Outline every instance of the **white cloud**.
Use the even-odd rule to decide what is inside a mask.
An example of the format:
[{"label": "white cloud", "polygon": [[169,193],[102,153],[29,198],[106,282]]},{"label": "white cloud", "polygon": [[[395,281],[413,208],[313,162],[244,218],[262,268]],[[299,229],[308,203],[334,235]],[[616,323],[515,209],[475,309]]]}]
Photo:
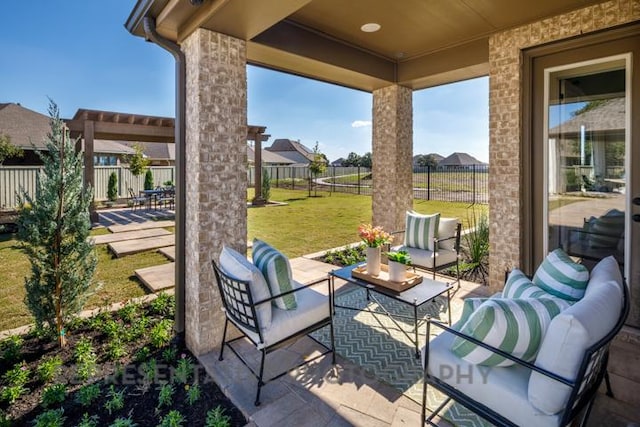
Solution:
[{"label": "white cloud", "polygon": [[359,120],[355,120],[357,121],[353,121],[351,125],[353,128],[368,127],[372,125],[372,123],[371,121]]}]

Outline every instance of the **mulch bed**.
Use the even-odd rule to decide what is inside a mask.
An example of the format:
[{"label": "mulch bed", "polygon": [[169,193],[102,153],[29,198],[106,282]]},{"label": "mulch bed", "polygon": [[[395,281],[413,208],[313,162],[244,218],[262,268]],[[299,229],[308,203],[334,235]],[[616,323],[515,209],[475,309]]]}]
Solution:
[{"label": "mulch bed", "polygon": [[[67,347],[62,348],[50,338],[30,334],[23,337],[20,345],[11,347],[10,339],[0,343],[0,400],[5,389],[10,385],[7,372],[17,364],[29,372],[29,380],[25,385],[26,391],[11,404],[5,398],[0,403],[0,425],[30,426],[38,416],[49,409],[64,409],[65,425],[74,426],[79,424],[85,413],[95,417],[96,425],[107,426],[119,418],[130,418],[138,427],[157,426],[170,410],[178,410],[183,417],[185,426],[204,426],[208,411],[220,406],[228,417],[230,426],[242,426],[246,424],[244,416],[226,397],[180,340],[171,333],[174,298],[168,297],[165,304],[148,305],[130,309],[126,320],[120,315],[123,311],[113,313],[102,313],[91,319],[79,321],[69,328]],[[96,357],[95,372],[86,379],[80,379],[76,349],[81,340],[91,342]],[[65,384],[66,390],[64,401],[44,408],[42,401],[44,388],[53,384]],[[62,363],[54,379],[46,382],[39,378],[38,369],[42,362],[58,356]],[[83,407],[77,400],[81,387],[88,384],[98,384],[100,396],[89,405]],[[123,393],[123,407],[109,412],[105,404],[110,400],[110,390]],[[159,404],[160,388],[168,383],[174,388],[169,404]],[[186,397],[194,387],[200,390],[198,399],[189,404]],[[161,333],[163,329],[170,331],[166,336]],[[179,364],[188,369],[180,371]],[[121,346],[113,346],[115,340]]]}]

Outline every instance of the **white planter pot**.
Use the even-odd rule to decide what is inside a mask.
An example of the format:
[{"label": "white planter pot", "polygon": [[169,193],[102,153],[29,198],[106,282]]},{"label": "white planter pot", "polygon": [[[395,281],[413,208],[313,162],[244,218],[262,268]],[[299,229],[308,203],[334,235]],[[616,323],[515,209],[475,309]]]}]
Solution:
[{"label": "white planter pot", "polygon": [[374,248],[370,247],[367,247],[366,258],[366,270],[368,274],[376,276],[380,274],[381,254],[381,248],[379,247]]},{"label": "white planter pot", "polygon": [[389,260],[388,267],[389,276],[389,280],[397,282],[403,282],[406,278],[406,270],[407,266],[401,263]]}]

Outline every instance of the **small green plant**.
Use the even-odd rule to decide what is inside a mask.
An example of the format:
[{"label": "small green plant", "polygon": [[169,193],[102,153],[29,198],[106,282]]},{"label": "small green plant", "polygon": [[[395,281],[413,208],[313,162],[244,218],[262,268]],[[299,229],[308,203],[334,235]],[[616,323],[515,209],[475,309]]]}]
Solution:
[{"label": "small green plant", "polygon": [[262,199],[264,199],[266,203],[270,200],[271,196],[271,182],[269,172],[263,168],[262,173],[262,178],[261,193]]},{"label": "small green plant", "polygon": [[124,390],[116,391],[114,385],[112,384],[109,389],[107,396],[108,400],[105,402],[104,407],[110,415],[114,412],[121,410],[124,406]]},{"label": "small green plant", "polygon": [[96,373],[97,365],[97,357],[93,346],[90,339],[82,336],[77,342],[74,351],[74,358],[77,364],[76,369],[76,374],[81,381],[85,381]]},{"label": "small green plant", "polygon": [[33,422],[34,427],[62,427],[66,418],[64,415],[64,410],[61,408],[53,410],[49,410],[40,414]]},{"label": "small green plant", "polygon": [[120,417],[115,420],[109,427],[136,427],[137,425],[138,424],[134,423],[131,417],[125,418]]},{"label": "small green plant", "polygon": [[341,250],[332,251],[328,251],[325,255],[323,259],[325,262],[336,265],[343,266],[352,265],[366,260],[366,244],[360,244],[360,245],[353,247],[346,248]]},{"label": "small green plant", "polygon": [[159,427],[180,427],[184,425],[185,419],[183,415],[179,411],[175,410],[170,410],[161,420]]},{"label": "small green plant", "polygon": [[165,348],[162,353],[162,359],[167,363],[171,363],[176,360],[177,355],[177,351],[176,347],[172,346],[168,346],[170,347]]},{"label": "small green plant", "polygon": [[408,252],[406,251],[400,250],[402,251],[391,251],[386,253],[387,258],[391,261],[397,262],[401,264],[408,265],[412,264],[411,263],[411,258]]},{"label": "small green plant", "polygon": [[194,370],[194,365],[192,359],[183,353],[180,359],[177,364],[175,372],[175,381],[182,384],[186,384],[189,380]]},{"label": "small green plant", "polygon": [[194,384],[190,386],[185,384],[185,388],[187,392],[186,397],[186,401],[189,405],[193,405],[200,399],[201,395],[201,390],[199,384],[195,383]]},{"label": "small green plant", "polygon": [[30,375],[30,372],[25,363],[17,364],[3,375],[3,378],[6,384],[0,393],[0,400],[5,401],[12,405],[19,397],[28,392],[28,390],[25,386],[29,379]]},{"label": "small green plant", "polygon": [[116,172],[112,172],[109,177],[108,184],[107,193],[107,197],[109,201],[114,202],[117,200],[118,196],[118,190],[117,181],[118,181]]},{"label": "small green plant", "polygon": [[41,398],[41,402],[42,406],[46,408],[51,407],[64,402],[66,398],[67,392],[66,385],[59,383],[57,384],[50,385],[44,388]]},{"label": "small green plant", "polygon": [[11,427],[12,425],[12,420],[4,411],[0,410],[0,427]]},{"label": "small green plant", "polygon": [[174,186],[174,182],[172,180],[168,180],[163,182],[163,186],[168,187]]},{"label": "small green plant", "polygon": [[139,363],[142,363],[146,361],[149,357],[151,353],[150,349],[146,346],[145,346],[136,351],[136,352],[134,356],[134,360]]},{"label": "small green plant", "polygon": [[21,359],[21,351],[23,343],[22,337],[18,335],[12,335],[1,342],[0,347],[2,350],[2,360],[5,365],[10,365]]},{"label": "small green plant", "polygon": [[62,360],[58,355],[53,357],[45,358],[38,366],[36,370],[38,377],[42,382],[47,383],[53,380],[60,374],[62,367]]},{"label": "small green plant", "polygon": [[118,315],[125,321],[129,323],[133,322],[139,313],[139,305],[134,303],[129,302],[118,311]]},{"label": "small green plant", "polygon": [[175,391],[174,385],[167,383],[159,387],[158,405],[157,408],[159,409],[163,407],[168,407],[172,406],[173,402],[173,398]]},{"label": "small green plant", "polygon": [[117,338],[121,333],[122,328],[122,324],[112,319],[107,319],[102,325],[100,329],[109,339]]},{"label": "small green plant", "polygon": [[126,354],[126,350],[122,341],[119,337],[117,338],[113,338],[107,343],[106,348],[106,355],[109,360],[115,361],[120,359]]},{"label": "small green plant", "polygon": [[175,302],[174,297],[165,292],[161,292],[163,293],[158,294],[157,298],[151,302],[151,310],[154,314],[159,315],[165,317],[173,317],[174,312]]},{"label": "small green plant", "polygon": [[152,346],[156,348],[160,348],[168,344],[172,337],[172,332],[173,322],[168,319],[163,319],[155,325],[151,330],[149,334],[149,339]]},{"label": "small green plant", "polygon": [[157,376],[158,372],[156,359],[151,358],[144,362],[143,363],[141,369],[146,382],[150,383],[154,382]]},{"label": "small green plant", "polygon": [[468,223],[471,225],[471,229],[464,236],[466,246],[463,250],[467,256],[468,260],[461,265],[462,275],[465,278],[472,278],[480,276],[485,283],[488,272],[488,268],[487,264],[489,253],[489,222],[486,212],[481,212],[478,216],[473,210],[471,215],[468,219]]},{"label": "small green plant", "polygon": [[89,416],[89,414],[88,413],[84,413],[82,418],[79,423],[76,427],[97,427],[98,425],[99,418],[97,415]]},{"label": "small green plant", "polygon": [[79,404],[84,407],[88,407],[92,405],[101,395],[100,386],[96,383],[85,385],[78,390],[75,397],[75,401]]},{"label": "small green plant", "polygon": [[224,410],[221,406],[217,406],[216,408],[208,411],[206,416],[205,425],[207,427],[229,427],[231,419],[229,416],[224,414]]},{"label": "small green plant", "polygon": [[144,189],[147,190],[151,190],[154,188],[154,184],[153,173],[151,169],[147,169],[145,173],[144,184]]}]

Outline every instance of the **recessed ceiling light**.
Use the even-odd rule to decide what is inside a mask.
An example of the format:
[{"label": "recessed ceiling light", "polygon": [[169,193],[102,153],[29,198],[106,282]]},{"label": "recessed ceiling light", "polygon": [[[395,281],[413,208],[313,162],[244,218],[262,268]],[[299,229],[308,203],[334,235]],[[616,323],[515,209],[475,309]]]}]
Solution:
[{"label": "recessed ceiling light", "polygon": [[376,23],[367,23],[361,26],[361,31],[369,33],[375,32],[379,30],[380,30],[381,26],[380,24]]}]

